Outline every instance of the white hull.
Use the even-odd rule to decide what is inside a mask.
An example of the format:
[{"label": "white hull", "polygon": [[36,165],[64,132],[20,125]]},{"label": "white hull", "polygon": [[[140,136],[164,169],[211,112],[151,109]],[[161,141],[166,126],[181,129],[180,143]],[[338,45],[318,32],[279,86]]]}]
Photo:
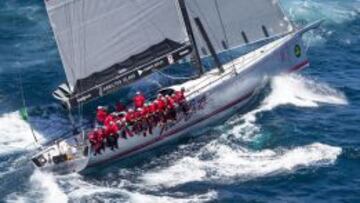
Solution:
[{"label": "white hull", "polygon": [[187,97],[192,109],[191,113],[185,118],[182,114],[177,122],[153,130],[153,134],[148,136],[138,135],[127,139],[119,138],[118,141],[119,149],[112,151],[108,148],[99,155],[95,155],[91,151],[87,167],[95,166],[106,162],[110,160],[121,159],[155,147],[164,143],[175,139],[200,129],[228,116],[245,105],[265,82],[273,76],[289,72],[297,71],[309,65],[305,53],[301,50],[305,50],[299,33],[294,33],[277,40],[261,48],[224,65],[225,73],[220,75],[217,70],[210,71],[200,78],[195,80],[189,81],[180,86],[186,88]]}]

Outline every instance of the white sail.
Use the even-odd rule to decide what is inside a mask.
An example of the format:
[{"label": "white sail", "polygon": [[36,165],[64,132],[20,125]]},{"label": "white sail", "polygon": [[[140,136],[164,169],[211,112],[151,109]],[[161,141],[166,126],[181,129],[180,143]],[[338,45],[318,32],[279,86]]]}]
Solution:
[{"label": "white sail", "polygon": [[[130,57],[143,52],[152,46],[167,40],[181,44],[187,41],[187,36],[183,26],[182,18],[180,18],[178,6],[175,0],[46,0],[45,3],[58,46],[69,84],[72,91],[77,83],[80,79],[85,79],[95,73],[99,73],[118,63],[125,61]],[[109,80],[109,76],[114,74],[110,71],[102,75],[104,80]],[[90,87],[95,84],[85,85],[82,91]],[[115,71],[119,72],[119,70],[113,69]]]},{"label": "white sail", "polygon": [[238,47],[245,44],[255,42],[270,37],[287,33],[293,30],[293,27],[289,20],[286,18],[276,0],[191,0],[185,1],[192,20],[192,25],[195,32],[195,37],[198,44],[198,48],[201,55],[208,55],[209,53],[206,44],[200,34],[194,21],[194,18],[199,17],[213,45],[218,53],[224,50]]}]

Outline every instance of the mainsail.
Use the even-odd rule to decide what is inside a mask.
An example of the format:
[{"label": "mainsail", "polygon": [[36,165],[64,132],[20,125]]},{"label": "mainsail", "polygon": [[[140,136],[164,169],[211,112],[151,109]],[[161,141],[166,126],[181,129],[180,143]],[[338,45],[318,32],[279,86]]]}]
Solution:
[{"label": "mainsail", "polygon": [[202,56],[210,55],[208,48],[198,29],[194,19],[199,18],[208,34],[211,41],[217,53],[230,49],[236,48],[240,46],[259,41],[264,39],[282,35],[293,31],[293,27],[291,23],[285,16],[276,0],[192,0],[186,1],[189,14],[191,17],[196,39],[198,43],[198,49]]},{"label": "mainsail", "polygon": [[71,106],[93,99],[112,92],[123,86],[144,76],[151,73],[153,68],[162,68],[182,58],[192,51],[188,39],[179,10],[177,1],[173,0],[72,0],[46,0],[45,3],[68,81],[68,85],[62,85],[58,90],[54,92],[54,96],[66,102]]},{"label": "mainsail", "polygon": [[[68,81],[67,85],[62,85],[54,92],[54,96],[64,102],[70,107],[102,96],[111,93],[128,84],[152,73],[154,69],[159,69],[167,66],[195,51],[196,60],[201,73],[203,72],[201,66],[200,56],[212,55],[216,59],[216,53],[265,39],[286,34],[293,31],[293,26],[283,13],[276,0],[126,0],[46,0],[46,6],[62,60]],[[215,60],[220,65],[219,61]]]}]

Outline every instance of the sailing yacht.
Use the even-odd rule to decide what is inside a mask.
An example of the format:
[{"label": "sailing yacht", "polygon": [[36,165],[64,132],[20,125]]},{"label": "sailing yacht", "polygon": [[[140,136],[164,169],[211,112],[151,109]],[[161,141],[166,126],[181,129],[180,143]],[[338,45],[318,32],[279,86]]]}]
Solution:
[{"label": "sailing yacht", "polygon": [[[69,111],[106,95],[113,93],[171,65],[190,61],[191,66],[197,69],[197,76],[183,83],[161,89],[159,93],[164,94],[185,88],[185,93],[190,109],[189,113],[178,113],[176,122],[170,122],[154,128],[152,134],[145,137],[141,134],[125,139],[121,138],[117,139],[119,148],[115,150],[106,149],[100,154],[95,155],[93,147],[83,132],[69,136],[45,147],[32,158],[36,167],[63,174],[81,171],[115,159],[122,159],[171,141],[229,116],[246,105],[272,77],[301,70],[310,64],[306,56],[306,48],[302,39],[303,34],[320,26],[321,20],[304,27],[297,27],[286,17],[277,1],[271,0],[150,0],[109,0],[105,1],[89,0],[46,0],[45,4],[58,47],[67,79],[53,94]],[[255,47],[246,54],[235,56],[232,51],[249,47]],[[205,71],[203,63],[204,59],[210,60],[215,68]],[[224,62],[218,55],[227,54],[232,58]]]}]

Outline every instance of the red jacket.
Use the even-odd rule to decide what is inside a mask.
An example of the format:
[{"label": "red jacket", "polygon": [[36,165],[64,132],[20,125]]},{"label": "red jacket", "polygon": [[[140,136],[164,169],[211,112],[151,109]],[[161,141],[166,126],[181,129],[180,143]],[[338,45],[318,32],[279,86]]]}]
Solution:
[{"label": "red jacket", "polygon": [[144,96],[142,95],[136,95],[133,100],[135,108],[135,109],[138,108],[142,108],[144,105],[146,100]]},{"label": "red jacket", "polygon": [[141,118],[141,112],[139,111],[135,111],[134,114],[134,120],[142,119]]},{"label": "red jacket", "polygon": [[104,123],[105,120],[108,114],[106,110],[102,109],[101,109],[97,110],[97,112],[96,117],[98,122],[103,123]]},{"label": "red jacket", "polygon": [[105,119],[104,123],[106,126],[110,125],[110,122],[115,122],[115,120],[113,116],[112,115],[108,115]]},{"label": "red jacket", "polygon": [[148,116],[149,112],[149,107],[145,107],[145,105],[141,110],[140,114],[141,112],[141,116],[142,118],[146,118]]},{"label": "red jacket", "polygon": [[97,143],[98,142],[97,135],[95,131],[92,131],[88,133],[88,140],[92,143]]},{"label": "red jacket", "polygon": [[166,103],[163,98],[159,98],[161,99],[157,99],[158,103],[158,110],[160,111],[164,111],[166,107]]},{"label": "red jacket", "polygon": [[158,111],[158,107],[156,103],[151,103],[148,108],[149,109],[149,113],[156,113]]},{"label": "red jacket", "polygon": [[106,128],[106,132],[107,136],[114,135],[112,134],[117,134],[119,130],[118,126],[114,123],[107,125]]},{"label": "red jacket", "polygon": [[174,109],[175,107],[175,101],[170,97],[168,98],[167,99],[167,108],[170,109]]},{"label": "red jacket", "polygon": [[98,142],[102,142],[107,136],[104,130],[104,129],[101,128],[96,131],[96,135]]},{"label": "red jacket", "polygon": [[175,94],[176,102],[180,103],[186,101],[186,99],[184,93],[181,91],[176,91]]},{"label": "red jacket", "polygon": [[134,112],[127,112],[126,117],[125,115],[126,122],[130,123],[134,121]]}]

